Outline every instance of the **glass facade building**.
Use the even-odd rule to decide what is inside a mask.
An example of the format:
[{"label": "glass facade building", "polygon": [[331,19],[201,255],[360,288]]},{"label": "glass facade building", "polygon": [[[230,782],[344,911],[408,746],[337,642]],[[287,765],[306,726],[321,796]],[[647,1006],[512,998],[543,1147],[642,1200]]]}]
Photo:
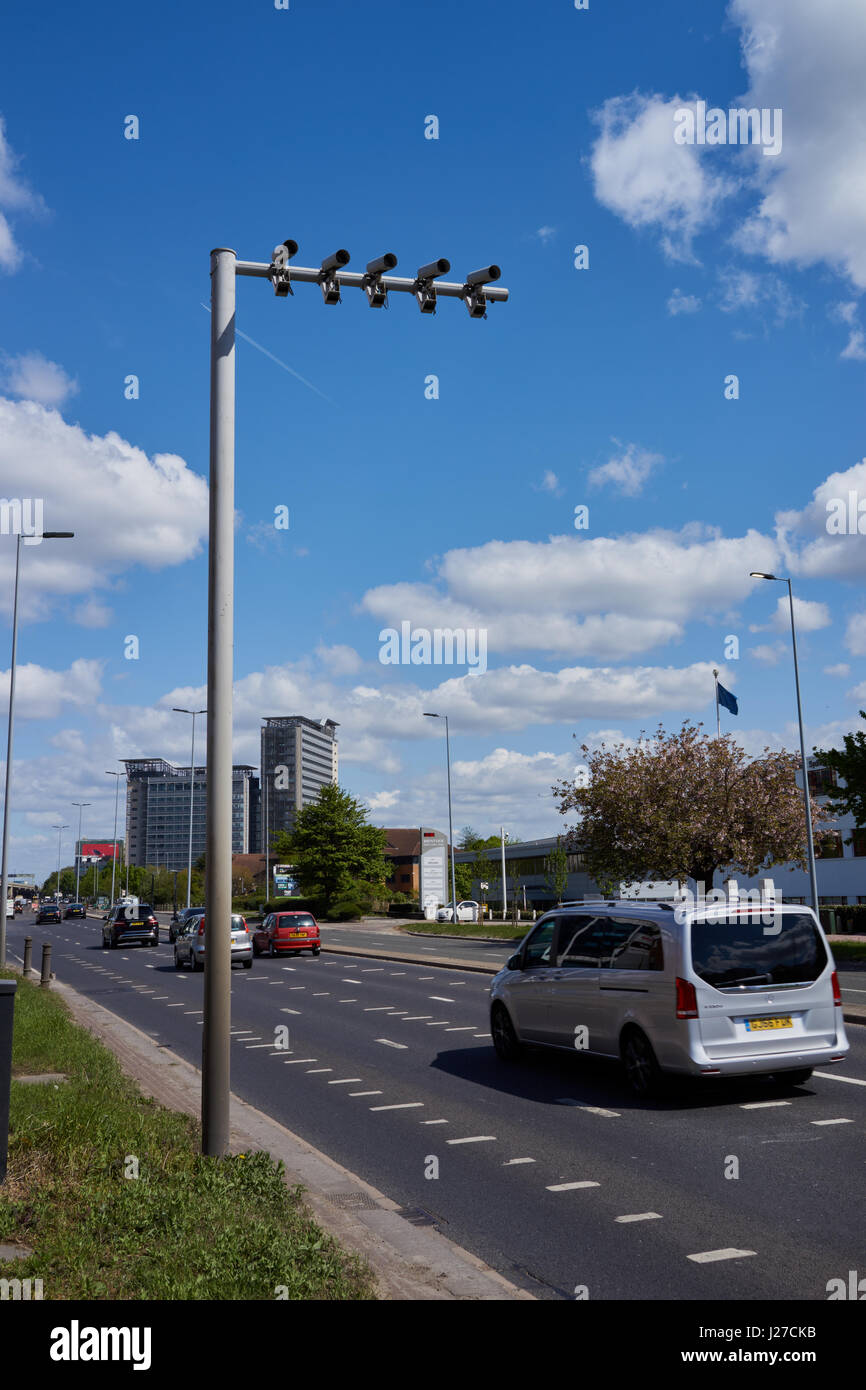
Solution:
[{"label": "glass facade building", "polygon": [[[127,771],[126,837],[130,864],[164,867],[171,871],[185,871],[188,861],[190,821],[190,791],[193,787],[192,863],[205,851],[206,825],[206,769],[196,766],[192,782],[189,767],[177,767],[163,759],[124,760]],[[249,853],[258,850],[259,782],[251,765],[234,765],[233,770],[232,805],[232,853]]]}]

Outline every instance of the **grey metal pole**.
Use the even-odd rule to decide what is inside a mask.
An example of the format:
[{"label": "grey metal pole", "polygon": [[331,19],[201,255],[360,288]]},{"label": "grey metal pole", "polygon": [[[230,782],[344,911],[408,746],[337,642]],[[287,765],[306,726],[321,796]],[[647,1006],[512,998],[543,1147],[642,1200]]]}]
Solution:
[{"label": "grey metal pole", "polygon": [[269,840],[269,819],[268,810],[270,779],[267,769],[262,769],[265,773],[265,796],[264,819],[265,841],[266,874],[265,881],[265,911],[270,900],[270,863]]},{"label": "grey metal pole", "polygon": [[805,750],[804,727],[800,688],[792,588],[791,579],[787,578],[789,598],[798,718],[802,769],[804,807],[807,838],[807,851],[813,909],[817,916],[819,907],[817,879],[812,824],[807,762]]},{"label": "grey metal pole", "polygon": [[56,890],[56,896],[59,901],[60,893],[60,870],[61,848],[61,838],[63,829],[70,828],[65,824],[51,827],[58,829],[58,850],[57,867]]},{"label": "grey metal pole", "polygon": [[235,353],[236,253],[226,247],[211,252],[211,364],[208,653],[207,812],[205,901],[206,914],[202,1088],[202,1147],[204,1155],[225,1156],[229,1143],[230,1049],[230,968],[232,804],[232,711],[233,641]]},{"label": "grey metal pole", "polygon": [[720,737],[720,713],[719,704],[718,681],[719,670],[714,668],[713,672],[714,676],[716,713],[717,725],[717,737]]},{"label": "grey metal pole", "polygon": [[193,711],[192,719],[190,782],[190,816],[188,846],[187,899],[186,904],[188,909],[191,905],[191,880],[194,813],[194,787],[195,765],[195,723],[196,715]]},{"label": "grey metal pole", "polygon": [[457,908],[453,835],[452,816],[452,803],[450,757],[450,741],[448,715],[445,716],[446,738],[447,776],[448,788],[449,822],[449,838],[451,865],[452,910],[452,921],[457,922]]},{"label": "grey metal pole", "polygon": [[507,913],[507,894],[506,871],[505,846],[504,827],[501,827],[500,835],[501,841],[501,861],[503,892],[503,901],[502,920],[505,921]]},{"label": "grey metal pole", "polygon": [[70,803],[79,808],[78,846],[76,854],[76,878],[75,899],[77,903],[79,898],[80,876],[82,837],[81,839],[82,819],[82,813],[84,807],[91,805],[91,803]]},{"label": "grey metal pole", "polygon": [[117,825],[119,790],[119,782],[121,774],[115,772],[111,772],[106,775],[111,775],[115,777],[116,786],[114,827],[112,875],[110,906],[113,906],[115,901],[115,887],[117,855]]},{"label": "grey metal pole", "polygon": [[21,533],[16,537],[16,563],[13,610],[13,624],[8,717],[7,728],[7,752],[6,756],[4,809],[2,839],[2,868],[0,872],[0,968],[6,965],[8,870],[8,836],[14,721],[14,708],[16,677],[18,606]]}]

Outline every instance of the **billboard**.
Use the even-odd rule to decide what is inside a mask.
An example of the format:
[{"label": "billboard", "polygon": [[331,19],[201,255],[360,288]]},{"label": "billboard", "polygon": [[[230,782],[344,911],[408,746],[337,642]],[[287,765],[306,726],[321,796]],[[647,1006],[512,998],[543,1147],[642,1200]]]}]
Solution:
[{"label": "billboard", "polygon": [[422,908],[448,902],[449,898],[447,871],[447,838],[443,832],[422,828],[420,838],[420,903]]},{"label": "billboard", "polygon": [[83,863],[94,863],[104,859],[112,859],[119,856],[119,846],[123,843],[120,841],[82,841],[79,848],[80,856]]}]

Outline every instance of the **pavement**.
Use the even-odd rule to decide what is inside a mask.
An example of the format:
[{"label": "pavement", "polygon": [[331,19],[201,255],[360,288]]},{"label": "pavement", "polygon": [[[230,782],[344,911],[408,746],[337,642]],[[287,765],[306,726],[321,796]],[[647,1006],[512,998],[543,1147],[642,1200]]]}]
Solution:
[{"label": "pavement", "polygon": [[[800,1088],[763,1082],[699,1083],[667,1101],[641,1102],[631,1095],[617,1065],[564,1055],[533,1053],[511,1068],[497,1062],[488,1032],[488,980],[495,965],[486,942],[476,963],[477,943],[410,938],[370,923],[327,930],[323,955],[257,959],[251,971],[232,971],[232,1090],[243,1111],[234,1142],[248,1144],[253,1122],[276,1126],[256,1142],[274,1152],[281,1141],[310,1150],[331,1176],[301,1178],[316,1195],[316,1215],[347,1201],[351,1218],[381,1222],[383,1210],[406,1228],[445,1237],[461,1266],[439,1284],[436,1258],[407,1255],[390,1235],[396,1273],[379,1275],[390,1297],[459,1297],[471,1272],[492,1279],[489,1296],[569,1300],[584,1285],[592,1299],[826,1299],[826,1282],[862,1265],[866,1194],[842,1176],[858,1170],[866,1117],[866,1032],[850,1028],[851,1052],[840,1067],[821,1069]],[[10,951],[20,954],[24,934],[51,941],[58,980],[109,1014],[113,1035],[123,1022],[134,1030],[146,1057],[169,1056],[171,1077],[189,1067],[188,1104],[196,1106],[203,1006],[201,976],[174,970],[170,946],[102,951],[98,921],[41,928],[19,922],[10,928]],[[425,1292],[407,1292],[413,1267]],[[282,1050],[275,1044],[280,1026],[289,1030]],[[303,1153],[287,1150],[296,1173]],[[457,966],[450,954],[456,947],[465,955]],[[855,989],[866,980],[852,971]]]}]

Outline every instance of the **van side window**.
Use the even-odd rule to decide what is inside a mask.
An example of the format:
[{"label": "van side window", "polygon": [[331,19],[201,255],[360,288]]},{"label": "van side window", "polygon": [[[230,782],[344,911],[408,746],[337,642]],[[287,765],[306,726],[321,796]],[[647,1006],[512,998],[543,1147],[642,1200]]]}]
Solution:
[{"label": "van side window", "polygon": [[560,918],[559,947],[557,961],[557,967],[564,968],[598,967],[597,957],[592,952],[590,941],[592,924],[597,920],[592,916],[587,914]]},{"label": "van side window", "polygon": [[664,966],[661,934],[657,925],[649,922],[633,922],[629,923],[633,929],[627,939],[613,951],[610,962],[610,969],[629,970],[663,970]]},{"label": "van side window", "polygon": [[529,938],[524,949],[524,969],[529,968],[550,965],[555,924],[555,919],[551,918],[538,924],[535,930]]}]

